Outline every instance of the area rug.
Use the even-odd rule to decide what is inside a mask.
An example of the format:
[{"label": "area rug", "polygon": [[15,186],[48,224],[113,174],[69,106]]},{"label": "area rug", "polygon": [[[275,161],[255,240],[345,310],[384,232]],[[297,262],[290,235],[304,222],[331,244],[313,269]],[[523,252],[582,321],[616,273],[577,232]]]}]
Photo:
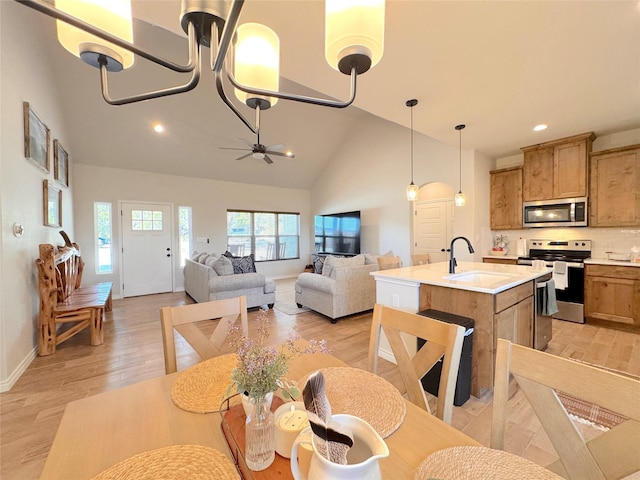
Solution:
[{"label": "area rug", "polygon": [[274,308],[284,313],[289,315],[293,315],[306,312],[310,310],[309,308],[305,307],[299,308],[295,302],[291,303],[280,302],[276,302]]},{"label": "area rug", "polygon": [[[568,394],[558,391],[557,394],[561,402],[569,414],[578,421],[585,422],[595,426],[602,430],[607,430],[627,420],[627,418],[617,413],[594,404],[590,403]],[[582,363],[583,363],[635,379],[640,379],[639,377],[629,373],[593,364],[575,359],[570,359]]]}]

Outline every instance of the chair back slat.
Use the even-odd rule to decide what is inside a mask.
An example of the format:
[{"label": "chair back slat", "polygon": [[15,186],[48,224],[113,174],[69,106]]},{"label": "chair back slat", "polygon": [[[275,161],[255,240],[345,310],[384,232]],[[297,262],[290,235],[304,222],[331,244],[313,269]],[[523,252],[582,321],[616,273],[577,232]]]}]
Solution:
[{"label": "chair back slat", "polygon": [[[509,384],[511,375],[529,402],[559,457],[559,463],[549,468],[571,480],[610,480],[624,477],[640,470],[640,456],[637,449],[640,444],[640,380],[515,344],[499,338],[497,344],[491,443],[492,448],[504,449],[507,418],[507,403],[509,396]],[[557,396],[559,391],[625,416],[627,420],[586,443]]]},{"label": "chair back slat", "polygon": [[[220,355],[222,346],[229,332],[229,326],[239,318],[244,336],[248,336],[248,327],[246,297],[242,296],[233,298],[172,307],[165,307],[161,309],[161,321],[165,359],[165,370],[167,374],[177,372],[177,361],[173,329],[177,330],[182,336],[197,353],[204,360]],[[215,320],[219,320],[212,334],[208,336],[195,324],[199,322]]]},{"label": "chair back slat", "polygon": [[[374,308],[369,348],[368,367],[373,373],[377,373],[377,360],[380,341],[380,332],[384,331],[401,374],[409,401],[430,412],[429,405],[422,385],[421,379],[441,357],[443,363],[438,392],[436,416],[446,422],[451,423],[453,404],[464,335],[464,328],[458,325],[444,322],[428,317],[376,304]],[[415,337],[425,339],[426,343],[415,353],[416,341]],[[408,340],[410,348],[406,345]]]}]

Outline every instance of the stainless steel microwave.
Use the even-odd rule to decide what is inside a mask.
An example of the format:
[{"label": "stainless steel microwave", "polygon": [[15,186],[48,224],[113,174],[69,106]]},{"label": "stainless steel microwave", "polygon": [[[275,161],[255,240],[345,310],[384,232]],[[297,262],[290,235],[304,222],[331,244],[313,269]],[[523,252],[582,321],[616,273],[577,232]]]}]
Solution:
[{"label": "stainless steel microwave", "polygon": [[587,197],[579,197],[577,198],[572,198],[540,201],[524,202],[523,207],[523,227],[568,227],[587,226]]}]

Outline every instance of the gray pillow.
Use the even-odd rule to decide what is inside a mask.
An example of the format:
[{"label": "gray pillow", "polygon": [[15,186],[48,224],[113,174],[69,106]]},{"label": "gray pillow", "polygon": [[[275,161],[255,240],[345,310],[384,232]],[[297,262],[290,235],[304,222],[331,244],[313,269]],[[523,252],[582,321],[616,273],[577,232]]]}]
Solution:
[{"label": "gray pillow", "polygon": [[223,255],[222,254],[214,264],[213,267],[216,272],[219,276],[230,275],[234,274],[233,264],[232,266],[231,260]]},{"label": "gray pillow", "polygon": [[199,256],[198,261],[199,263],[204,265],[206,262],[210,255],[207,253],[203,253],[203,254]]},{"label": "gray pillow", "polygon": [[213,267],[215,263],[218,259],[220,257],[216,256],[218,255],[212,254],[208,256],[205,262],[204,262],[206,266],[213,268]]},{"label": "gray pillow", "polygon": [[329,255],[325,260],[322,275],[325,276],[331,277],[335,267],[352,266],[364,265],[364,255],[359,255],[352,257],[341,257]]}]

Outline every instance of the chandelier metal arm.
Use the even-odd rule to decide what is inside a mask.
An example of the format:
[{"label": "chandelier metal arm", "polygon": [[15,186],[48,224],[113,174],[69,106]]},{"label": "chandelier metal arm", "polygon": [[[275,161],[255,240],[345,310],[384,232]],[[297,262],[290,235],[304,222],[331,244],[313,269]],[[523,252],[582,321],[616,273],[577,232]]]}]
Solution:
[{"label": "chandelier metal arm", "polygon": [[227,69],[227,75],[232,85],[236,88],[246,93],[268,97],[272,97],[305,103],[336,108],[344,108],[350,106],[356,98],[357,76],[357,68],[354,64],[351,68],[350,98],[345,101],[338,101],[320,98],[304,96],[300,95],[254,88],[238,83],[232,74],[230,69]]},{"label": "chandelier metal arm", "polygon": [[190,79],[186,84],[159,90],[118,99],[112,99],[108,91],[108,77],[107,62],[104,56],[99,57],[100,69],[101,87],[103,99],[110,105],[118,106],[172,95],[186,92],[192,90],[198,85],[201,73],[200,60],[200,46],[196,39],[194,23],[189,22],[188,31],[189,29],[189,58],[197,60]]},{"label": "chandelier metal arm", "polygon": [[71,25],[114,44],[159,65],[179,73],[187,73],[193,71],[200,60],[190,56],[188,65],[180,65],[148,52],[139,48],[134,45],[93,26],[54,7],[45,3],[41,0],[14,0],[14,1]]}]

